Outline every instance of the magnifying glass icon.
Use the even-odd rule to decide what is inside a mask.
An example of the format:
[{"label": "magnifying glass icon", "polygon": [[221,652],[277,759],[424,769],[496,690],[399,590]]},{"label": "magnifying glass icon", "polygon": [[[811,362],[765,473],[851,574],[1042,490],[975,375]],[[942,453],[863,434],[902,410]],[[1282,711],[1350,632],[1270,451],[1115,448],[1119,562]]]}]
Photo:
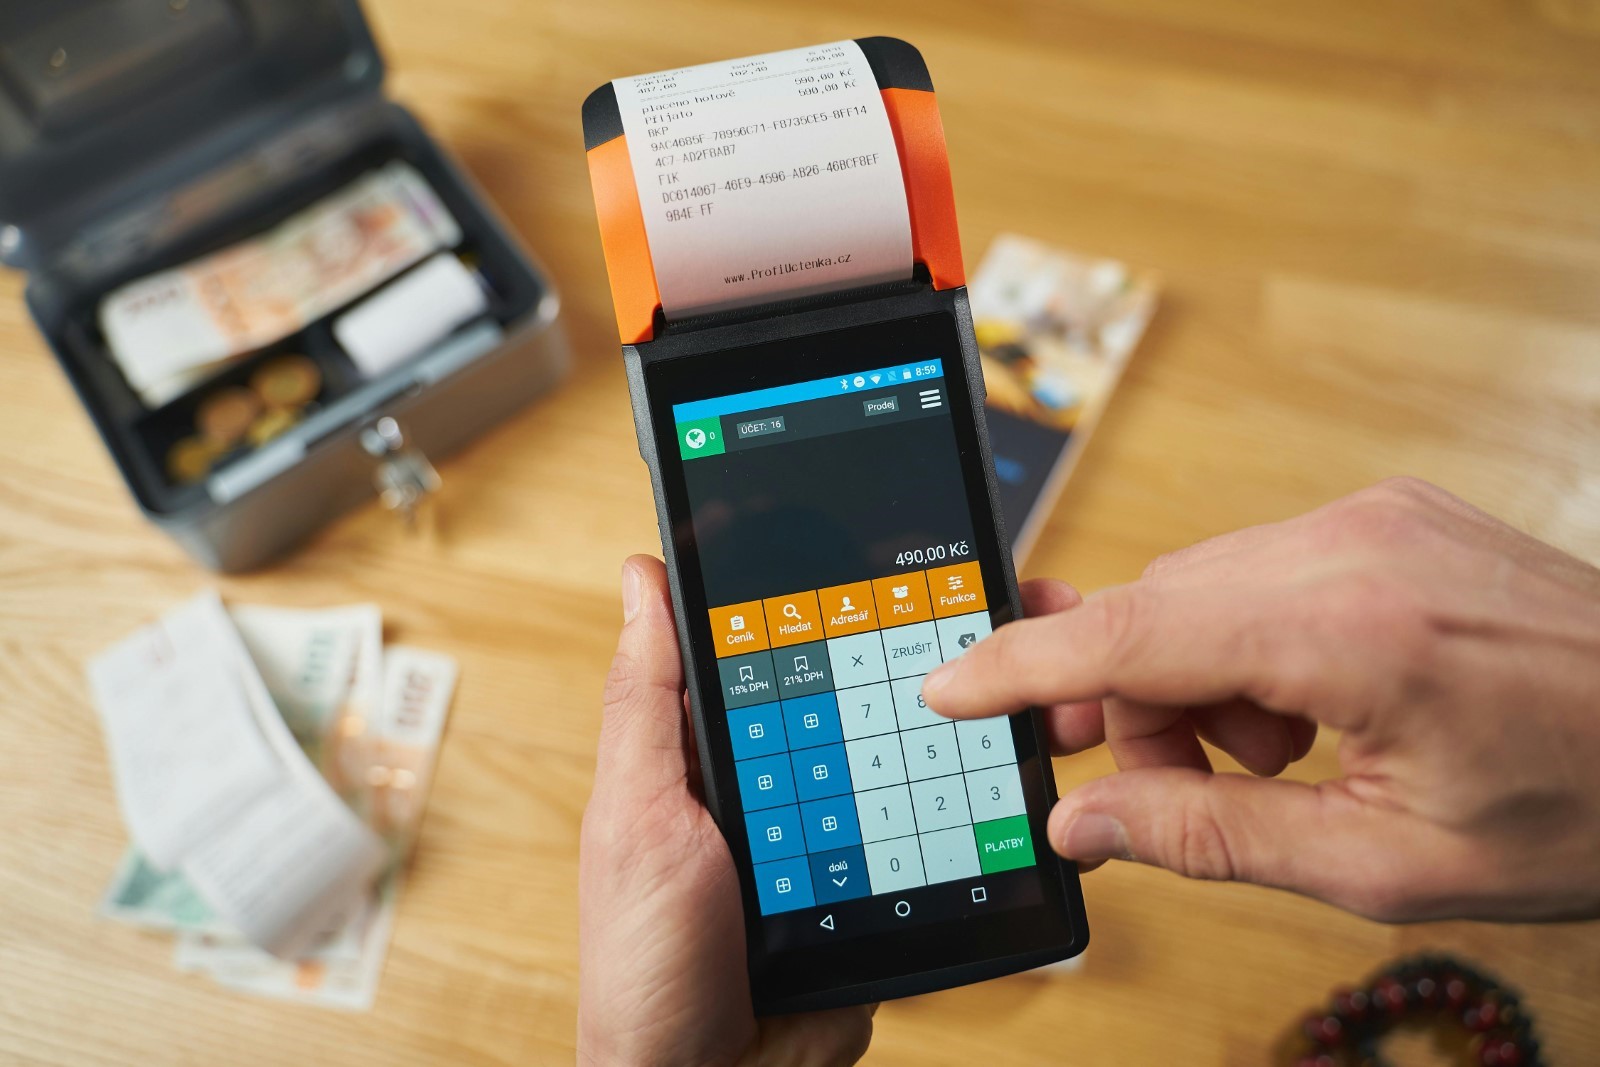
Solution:
[{"label": "magnifying glass icon", "polygon": [[801,621],[801,616],[796,605],[792,603],[784,605],[782,614],[786,617],[794,619],[797,621]]}]

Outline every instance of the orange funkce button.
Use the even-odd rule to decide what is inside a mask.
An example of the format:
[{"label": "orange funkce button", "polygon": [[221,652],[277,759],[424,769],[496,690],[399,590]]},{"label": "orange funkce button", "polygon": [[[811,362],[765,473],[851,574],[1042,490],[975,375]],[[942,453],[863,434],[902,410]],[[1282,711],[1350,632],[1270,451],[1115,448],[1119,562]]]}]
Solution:
[{"label": "orange funkce button", "polygon": [[771,646],[775,648],[798,643],[823,639],[824,633],[816,592],[807,591],[786,596],[767,598],[764,602]]},{"label": "orange funkce button", "polygon": [[871,583],[865,581],[826,588],[818,591],[825,633],[828,638],[851,635],[877,629],[878,624]]},{"label": "orange funkce button", "polygon": [[874,579],[873,584],[881,627],[886,628],[914,622],[926,621],[932,618],[927,585],[921,570],[886,578]]},{"label": "orange funkce button", "polygon": [[961,564],[928,570],[926,576],[931,596],[933,616],[941,618],[969,613],[986,609],[986,601],[979,564],[975,562]]},{"label": "orange funkce button", "polygon": [[764,650],[770,647],[760,600],[711,609],[709,613],[717,657]]}]

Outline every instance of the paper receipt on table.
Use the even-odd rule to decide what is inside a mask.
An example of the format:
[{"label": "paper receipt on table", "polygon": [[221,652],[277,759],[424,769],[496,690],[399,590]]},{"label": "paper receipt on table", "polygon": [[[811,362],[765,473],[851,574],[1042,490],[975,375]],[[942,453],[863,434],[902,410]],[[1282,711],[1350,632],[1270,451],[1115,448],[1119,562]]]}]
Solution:
[{"label": "paper receipt on table", "polygon": [[626,138],[663,311],[669,319],[909,278],[912,270],[912,239],[902,170],[877,82],[858,43],[840,42],[622,79],[613,83]]}]

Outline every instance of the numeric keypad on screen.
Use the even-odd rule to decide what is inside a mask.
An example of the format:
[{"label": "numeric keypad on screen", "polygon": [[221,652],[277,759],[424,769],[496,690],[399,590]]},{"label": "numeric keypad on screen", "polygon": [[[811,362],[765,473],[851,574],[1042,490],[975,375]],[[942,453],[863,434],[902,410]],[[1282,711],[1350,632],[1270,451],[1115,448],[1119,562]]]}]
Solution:
[{"label": "numeric keypad on screen", "polygon": [[1034,862],[1009,719],[948,721],[928,708],[920,690],[927,672],[958,655],[991,631],[979,566],[967,563],[711,609],[730,741],[763,915],[1010,869]]}]

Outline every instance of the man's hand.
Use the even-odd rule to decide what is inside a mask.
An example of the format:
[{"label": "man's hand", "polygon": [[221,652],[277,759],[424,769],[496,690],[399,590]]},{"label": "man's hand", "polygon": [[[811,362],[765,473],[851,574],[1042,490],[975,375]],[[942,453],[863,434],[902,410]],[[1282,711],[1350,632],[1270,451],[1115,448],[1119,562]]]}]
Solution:
[{"label": "man's hand", "polygon": [[[1055,612],[1005,627],[929,677],[923,691],[931,707],[953,717],[992,716],[1041,705],[1062,750],[1107,742],[1122,772],[1075,789],[1052,812],[1049,835],[1058,853],[1084,861],[1133,858],[1193,877],[1249,881],[1306,893],[1373,918],[1394,921],[1455,917],[1525,920],[1600,917],[1600,571],[1514,530],[1427,483],[1395,479],[1291,521],[1229,534],[1155,561],[1140,581],[1079,600],[1065,588],[1032,586],[1030,613]],[[1273,777],[1308,751],[1319,724],[1340,731],[1342,777],[1314,785],[1212,773],[1200,737],[1220,747],[1258,776]]]},{"label": "man's hand", "polygon": [[580,850],[580,993],[578,1047],[581,1062],[608,1065],[791,1065],[805,1067],[853,1063],[864,1054],[872,1033],[872,1009],[866,1007],[756,1020],[751,1006],[739,885],[728,847],[700,799],[691,731],[685,714],[684,681],[662,563],[653,558],[638,555],[625,562],[623,574],[624,627],[607,685],[594,789],[583,823]]}]

